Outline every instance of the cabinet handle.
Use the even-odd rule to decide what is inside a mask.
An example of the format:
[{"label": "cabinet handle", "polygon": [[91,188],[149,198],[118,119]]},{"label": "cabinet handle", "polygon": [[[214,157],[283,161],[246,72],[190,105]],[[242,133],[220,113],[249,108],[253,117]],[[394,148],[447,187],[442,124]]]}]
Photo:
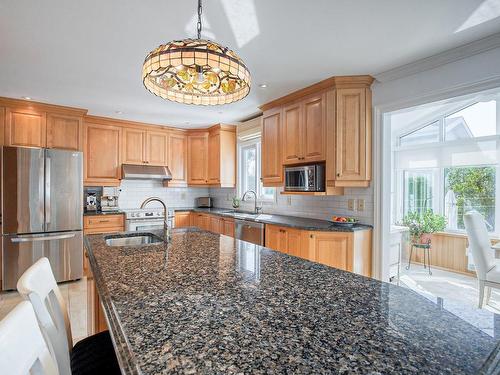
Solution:
[{"label": "cabinet handle", "polygon": [[109,220],[99,220],[100,223],[104,223],[109,222]]},{"label": "cabinet handle", "polygon": [[314,238],[314,235],[312,234],[310,234],[310,238]]},{"label": "cabinet handle", "polygon": [[342,175],[339,173],[337,173],[337,177],[340,177]]}]

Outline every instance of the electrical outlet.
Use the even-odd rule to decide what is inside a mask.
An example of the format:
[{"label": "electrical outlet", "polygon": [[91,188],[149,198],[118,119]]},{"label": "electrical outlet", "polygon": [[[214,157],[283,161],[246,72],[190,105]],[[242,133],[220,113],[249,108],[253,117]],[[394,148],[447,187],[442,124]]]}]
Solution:
[{"label": "electrical outlet", "polygon": [[360,211],[364,211],[365,207],[365,200],[363,199],[358,199],[357,202],[357,210]]},{"label": "electrical outlet", "polygon": [[355,200],[353,199],[348,199],[348,205],[347,203],[348,209],[348,210],[353,211],[354,211],[355,204]]},{"label": "electrical outlet", "polygon": [[288,196],[287,199],[287,205],[290,206],[291,206],[292,201],[292,197],[290,196]]}]

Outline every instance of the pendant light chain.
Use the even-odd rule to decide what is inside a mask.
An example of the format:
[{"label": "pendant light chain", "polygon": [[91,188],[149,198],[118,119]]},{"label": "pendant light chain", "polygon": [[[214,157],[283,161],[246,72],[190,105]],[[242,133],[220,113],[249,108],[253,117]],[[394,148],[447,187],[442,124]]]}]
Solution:
[{"label": "pendant light chain", "polygon": [[201,39],[202,21],[201,22],[202,10],[202,0],[198,0],[198,14],[197,31],[197,35],[198,39]]}]

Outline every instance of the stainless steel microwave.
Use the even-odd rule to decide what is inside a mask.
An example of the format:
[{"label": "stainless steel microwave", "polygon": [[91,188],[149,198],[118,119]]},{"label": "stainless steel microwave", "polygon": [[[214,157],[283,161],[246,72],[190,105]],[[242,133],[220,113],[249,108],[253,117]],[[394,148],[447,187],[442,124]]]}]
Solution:
[{"label": "stainless steel microwave", "polygon": [[303,191],[320,192],[325,191],[325,164],[312,164],[314,165],[309,165],[289,167],[285,167],[285,191]]}]

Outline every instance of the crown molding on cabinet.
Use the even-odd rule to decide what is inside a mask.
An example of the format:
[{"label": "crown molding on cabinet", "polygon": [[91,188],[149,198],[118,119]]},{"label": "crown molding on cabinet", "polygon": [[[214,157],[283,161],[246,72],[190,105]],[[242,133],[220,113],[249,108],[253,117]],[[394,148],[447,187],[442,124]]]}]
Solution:
[{"label": "crown molding on cabinet", "polygon": [[384,72],[379,73],[374,76],[376,80],[382,83],[406,77],[425,71],[429,70],[463,59],[500,47],[500,32],[489,36],[455,48],[439,53],[417,61],[394,68]]},{"label": "crown molding on cabinet", "polygon": [[88,110],[84,109],[44,103],[28,100],[17,99],[4,97],[0,97],[0,106],[13,107],[18,108],[22,108],[26,110],[35,110],[43,112],[49,112],[63,114],[67,114],[84,116]]}]

